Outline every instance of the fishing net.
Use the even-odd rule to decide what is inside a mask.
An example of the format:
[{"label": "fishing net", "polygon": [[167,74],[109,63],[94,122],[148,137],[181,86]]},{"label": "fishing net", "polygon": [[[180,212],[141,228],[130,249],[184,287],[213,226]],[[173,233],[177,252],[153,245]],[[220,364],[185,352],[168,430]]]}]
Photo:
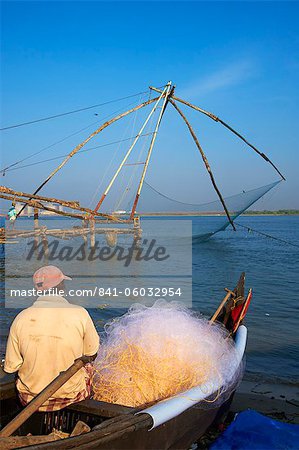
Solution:
[{"label": "fishing net", "polygon": [[227,335],[227,331],[220,325],[210,325],[207,320],[199,317],[179,303],[159,300],[150,308],[139,304],[132,306],[126,314],[108,324],[105,330],[106,334],[100,348],[100,352],[95,363],[95,373],[93,381],[94,399],[133,407],[143,405],[147,405],[185,391],[195,386],[203,385],[204,390],[212,382],[214,388],[211,392],[216,392],[212,399],[207,399],[207,403],[212,404],[220,399],[224,392],[231,392],[242,371],[242,367],[239,363],[233,341]]},{"label": "fishing net", "polygon": [[[225,230],[230,223],[224,213],[222,204],[219,200],[207,203],[198,204],[194,203],[187,203],[176,200],[162,193],[146,182],[145,182],[138,205],[138,214],[145,215],[179,215],[183,216],[185,215],[194,216],[192,215],[208,216],[208,219],[197,224],[193,231],[193,236],[204,237],[210,236],[217,232]],[[240,215],[267,193],[281,182],[280,180],[252,190],[240,192],[241,193],[225,198],[225,202],[228,209],[233,220]]]}]

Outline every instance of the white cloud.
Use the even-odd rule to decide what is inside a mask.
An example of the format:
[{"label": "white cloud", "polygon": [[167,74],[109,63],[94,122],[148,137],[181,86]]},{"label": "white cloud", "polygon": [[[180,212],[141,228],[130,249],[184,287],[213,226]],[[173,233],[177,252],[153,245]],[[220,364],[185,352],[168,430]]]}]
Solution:
[{"label": "white cloud", "polygon": [[219,70],[190,84],[181,90],[180,89],[179,96],[186,98],[192,98],[201,97],[221,89],[236,85],[254,76],[256,72],[256,67],[251,60],[243,60],[234,63],[222,68]]}]

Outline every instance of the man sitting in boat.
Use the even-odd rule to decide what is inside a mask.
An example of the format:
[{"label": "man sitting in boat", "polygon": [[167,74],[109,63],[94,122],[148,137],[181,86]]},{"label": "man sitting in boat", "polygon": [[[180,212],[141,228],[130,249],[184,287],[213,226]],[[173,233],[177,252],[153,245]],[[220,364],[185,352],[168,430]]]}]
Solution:
[{"label": "man sitting in boat", "polygon": [[[71,304],[62,296],[52,294],[65,294],[64,280],[72,280],[64,275],[60,269],[54,266],[45,266],[36,271],[33,277],[35,288],[43,293],[31,306],[19,313],[11,325],[7,345],[4,370],[9,373],[18,372],[16,385],[21,403],[25,406],[55,378],[74,363],[74,360],[84,355],[95,358],[99,348],[99,337],[91,318],[88,313],[83,307]],[[91,377],[92,366],[89,364],[82,368],[74,375],[40,407],[38,411],[50,411],[59,410],[71,404],[89,398],[91,391]]]}]

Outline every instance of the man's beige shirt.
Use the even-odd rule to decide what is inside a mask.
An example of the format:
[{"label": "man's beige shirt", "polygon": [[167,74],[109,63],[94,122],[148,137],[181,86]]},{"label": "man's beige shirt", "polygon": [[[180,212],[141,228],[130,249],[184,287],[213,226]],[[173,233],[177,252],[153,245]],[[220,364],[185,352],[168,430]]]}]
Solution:
[{"label": "man's beige shirt", "polygon": [[[87,311],[80,306],[70,304],[61,296],[44,296],[38,298],[32,306],[22,311],[15,319],[10,329],[7,345],[4,370],[10,373],[18,371],[17,387],[19,391],[35,396],[51,382],[62,371],[66,370],[75,360],[83,355],[91,356],[97,353],[99,346],[99,336]],[[86,388],[85,375],[85,370],[81,369],[55,393],[54,398],[75,398],[78,393]]]}]

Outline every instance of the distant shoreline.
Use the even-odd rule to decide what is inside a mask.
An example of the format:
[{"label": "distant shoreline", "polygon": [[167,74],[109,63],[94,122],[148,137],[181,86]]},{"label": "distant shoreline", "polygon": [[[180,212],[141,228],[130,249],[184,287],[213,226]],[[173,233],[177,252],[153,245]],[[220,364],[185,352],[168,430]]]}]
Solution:
[{"label": "distant shoreline", "polygon": [[[137,214],[141,217],[166,217],[177,216],[200,217],[225,217],[225,212],[181,212],[149,212]],[[262,211],[258,211],[248,210],[241,214],[243,216],[253,217],[254,216],[299,216],[299,210],[285,210],[267,211],[269,210]],[[51,217],[56,218],[62,217],[61,215],[52,213],[49,214],[45,213],[40,214],[40,218],[47,218]],[[22,214],[19,218],[29,218],[34,216],[28,216]],[[126,214],[117,215],[119,218],[128,216]],[[235,213],[231,212],[229,213],[232,215]],[[7,217],[4,214],[3,217]]]},{"label": "distant shoreline", "polygon": [[[139,217],[165,216],[186,216],[217,217],[224,217],[226,213],[222,212],[217,213],[215,212],[207,213],[209,212],[199,213],[191,212],[157,212],[155,213],[141,213]],[[246,216],[299,216],[299,210],[295,210],[291,212],[277,211],[250,211],[242,213],[241,215]]]}]

